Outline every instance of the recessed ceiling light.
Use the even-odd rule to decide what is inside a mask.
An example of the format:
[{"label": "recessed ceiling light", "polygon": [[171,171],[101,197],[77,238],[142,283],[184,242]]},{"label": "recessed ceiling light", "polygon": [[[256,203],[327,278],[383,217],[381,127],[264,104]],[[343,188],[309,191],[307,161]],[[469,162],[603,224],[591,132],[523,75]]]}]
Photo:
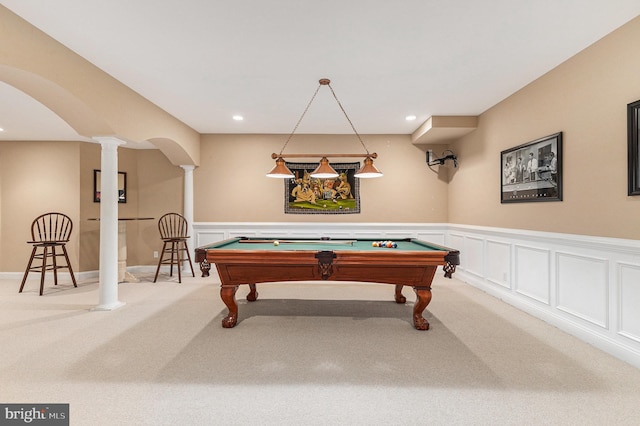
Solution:
[{"label": "recessed ceiling light", "polygon": [[408,121],[412,121],[416,119],[417,117],[414,115],[409,115],[404,118]]},{"label": "recessed ceiling light", "polygon": [[4,129],[2,128],[0,128],[0,132],[4,131]]},{"label": "recessed ceiling light", "polygon": [[243,116],[239,115],[235,115],[231,118],[233,118],[233,120],[237,121],[241,121],[245,118]]}]

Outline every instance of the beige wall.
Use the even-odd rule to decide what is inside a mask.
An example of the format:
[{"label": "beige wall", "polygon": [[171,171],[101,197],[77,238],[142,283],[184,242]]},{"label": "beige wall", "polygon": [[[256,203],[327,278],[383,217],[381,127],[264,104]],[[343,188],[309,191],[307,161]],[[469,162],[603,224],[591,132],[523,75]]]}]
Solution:
[{"label": "beige wall", "polygon": [[78,194],[80,193],[79,172],[80,163],[79,142],[0,142],[0,180],[2,199],[0,217],[0,252],[0,271],[24,271],[31,251],[31,246],[26,243],[31,238],[30,231],[33,220],[41,214],[49,212],[59,212],[69,215],[75,227],[68,247],[72,260],[72,267],[78,268],[78,251],[79,241],[77,229],[80,218],[80,212]]},{"label": "beige wall", "polygon": [[[88,219],[100,217],[100,203],[93,203],[93,169],[100,169],[101,146],[97,144],[78,142],[63,142],[1,141],[0,147],[0,272],[24,271],[32,247],[26,243],[30,238],[30,227],[34,218],[43,213],[54,211],[65,213],[71,217],[74,227],[68,250],[75,272],[98,270],[99,260],[99,222]],[[162,247],[157,228],[157,219],[166,212],[173,211],[182,213],[183,193],[183,169],[173,165],[159,150],[135,150],[119,148],[119,170],[127,173],[127,203],[118,204],[119,217],[154,217],[149,221],[127,222],[128,264],[133,265],[154,265],[153,251],[159,251]]]},{"label": "beige wall", "polygon": [[[94,170],[101,169],[101,145],[92,143],[81,143],[80,148],[81,155],[80,176],[80,199],[81,219],[78,229],[80,233],[80,271],[97,270],[99,262],[99,250],[100,222],[91,219],[100,217],[100,203],[93,202],[94,176]],[[120,217],[138,217],[138,201],[137,159],[135,150],[118,148],[118,170],[127,173],[127,202],[118,204],[118,213]],[[136,235],[137,228],[137,224],[128,224],[128,240]],[[135,258],[136,250],[130,250],[131,259]]]},{"label": "beige wall", "polygon": [[[157,227],[157,221],[162,214],[172,211],[182,213],[184,172],[180,167],[174,166],[159,150],[138,150],[118,148],[118,170],[127,173],[127,203],[118,203],[118,214],[120,218],[150,217],[155,219],[142,221],[126,221],[127,247],[127,259],[129,265],[152,265],[158,262],[153,257],[153,251],[160,251],[162,246]],[[100,169],[101,146],[97,144],[85,143],[81,145],[81,207],[80,270],[85,271],[97,270],[99,263],[99,222],[87,220],[100,216],[100,203],[93,203],[93,169]]]},{"label": "beige wall", "polygon": [[[640,99],[640,48],[640,17],[606,37],[481,115],[478,129],[453,145],[461,164],[449,187],[449,222],[458,223],[623,238],[640,239],[640,197],[627,197],[627,133],[626,104]],[[500,151],[561,131],[564,138],[563,163],[563,202],[500,204]]]},{"label": "beige wall", "polygon": [[[202,141],[201,152],[202,164],[194,172],[195,200],[194,215],[197,222],[219,221],[302,222],[447,222],[447,183],[426,167],[424,150],[412,145],[408,135],[386,135],[362,136],[370,152],[377,152],[379,156],[375,164],[386,175],[379,179],[360,179],[361,214],[326,215],[284,214],[284,185],[281,179],[268,178],[264,176],[275,164],[270,155],[274,152],[279,153],[288,135],[204,135]],[[295,135],[284,153],[357,153],[365,152],[354,134],[348,135]],[[362,158],[348,159],[342,160],[362,162]],[[306,162],[306,159],[291,159],[295,161]],[[319,158],[309,159],[316,162]]]},{"label": "beige wall", "polygon": [[139,217],[155,217],[153,221],[139,222],[137,226],[137,236],[132,231],[127,235],[137,237],[137,242],[129,239],[129,247],[135,247],[135,253],[131,259],[130,264],[135,265],[156,265],[158,260],[153,258],[153,251],[160,251],[162,246],[157,225],[158,220],[164,213],[172,212],[183,213],[184,185],[184,172],[182,168],[172,165],[169,161],[160,151],[154,150],[135,150],[137,169],[136,175],[138,190],[137,203]]}]

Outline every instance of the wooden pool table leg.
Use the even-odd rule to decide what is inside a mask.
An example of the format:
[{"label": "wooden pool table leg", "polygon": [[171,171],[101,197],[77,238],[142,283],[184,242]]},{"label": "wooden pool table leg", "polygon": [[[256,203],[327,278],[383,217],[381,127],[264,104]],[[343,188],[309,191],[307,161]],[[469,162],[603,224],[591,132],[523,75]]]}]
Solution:
[{"label": "wooden pool table leg", "polygon": [[429,324],[427,320],[422,316],[423,311],[430,302],[432,297],[431,288],[429,287],[413,287],[417,297],[417,299],[414,305],[413,313],[413,317],[414,325],[417,330],[429,330]]},{"label": "wooden pool table leg", "polygon": [[209,277],[210,275],[211,264],[205,259],[201,262],[200,263],[200,269],[202,274],[201,277]]},{"label": "wooden pool table leg", "polygon": [[249,284],[250,291],[246,297],[247,301],[248,301],[252,302],[257,300],[258,296],[258,293],[256,288],[256,284]]},{"label": "wooden pool table leg", "polygon": [[239,286],[222,286],[220,290],[221,299],[225,304],[228,308],[229,311],[227,316],[222,320],[222,326],[225,328],[232,328],[236,325],[238,316],[238,306],[235,299],[235,294]]},{"label": "wooden pool table leg", "polygon": [[402,304],[406,302],[406,296],[405,298],[402,294],[403,285],[396,285],[395,288],[395,299],[396,303]]}]

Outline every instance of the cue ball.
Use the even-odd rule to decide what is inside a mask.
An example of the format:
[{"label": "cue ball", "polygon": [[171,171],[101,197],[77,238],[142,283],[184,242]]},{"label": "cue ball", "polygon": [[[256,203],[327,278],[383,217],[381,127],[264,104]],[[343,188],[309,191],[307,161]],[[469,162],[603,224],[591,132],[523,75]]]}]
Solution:
[{"label": "cue ball", "polygon": [[274,247],[275,246],[279,246],[279,240],[278,242],[277,240],[273,242]]}]

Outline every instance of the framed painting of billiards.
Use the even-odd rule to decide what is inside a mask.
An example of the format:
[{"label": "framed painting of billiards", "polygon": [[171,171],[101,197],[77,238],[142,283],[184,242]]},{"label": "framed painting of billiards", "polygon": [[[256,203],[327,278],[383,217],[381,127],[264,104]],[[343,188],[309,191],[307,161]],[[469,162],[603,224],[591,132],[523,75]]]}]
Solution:
[{"label": "framed painting of billiards", "polygon": [[500,158],[501,182],[501,203],[539,202],[550,201],[562,201],[562,146],[563,136],[561,131],[518,146],[502,151]]},{"label": "framed painting of billiards", "polygon": [[320,179],[309,176],[317,167],[319,163],[298,163],[286,162],[287,167],[294,173],[295,177],[284,181],[284,213],[289,214],[355,214],[360,213],[359,181],[354,174],[360,169],[360,163],[330,163],[339,175],[337,178]]}]

